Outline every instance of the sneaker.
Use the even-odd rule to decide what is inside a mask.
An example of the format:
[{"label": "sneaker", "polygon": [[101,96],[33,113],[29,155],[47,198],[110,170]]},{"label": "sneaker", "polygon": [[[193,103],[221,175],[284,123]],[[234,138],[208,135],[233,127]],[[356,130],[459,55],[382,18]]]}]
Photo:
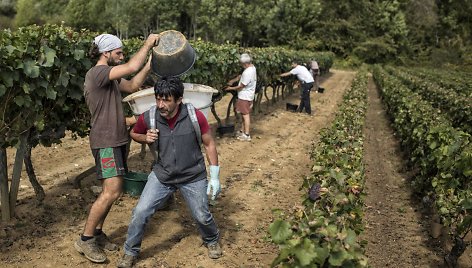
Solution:
[{"label": "sneaker", "polygon": [[243,131],[240,130],[236,132],[235,137],[237,138],[243,135],[244,134]]},{"label": "sneaker", "polygon": [[133,256],[125,254],[124,254],[122,258],[120,260],[117,265],[118,268],[129,268],[133,267],[134,264],[137,258],[137,256]]},{"label": "sneaker", "polygon": [[308,117],[312,117],[313,115],[313,113],[300,112],[299,115],[303,117],[306,117],[304,116]]},{"label": "sneaker", "polygon": [[88,259],[93,262],[100,263],[104,263],[107,259],[107,258],[103,250],[97,245],[95,237],[86,241],[82,241],[80,237],[79,238],[75,243],[74,246],[77,251],[82,254]]},{"label": "sneaker", "polygon": [[251,141],[251,136],[243,133],[241,136],[237,137],[238,140],[245,141]]},{"label": "sneaker", "polygon": [[221,257],[222,255],[222,251],[220,246],[218,242],[216,243],[207,245],[209,258],[213,259],[217,259]]},{"label": "sneaker", "polygon": [[96,236],[95,235],[96,242],[99,247],[108,251],[114,251],[118,250],[118,245],[114,243],[111,242],[105,233],[102,232],[100,235]]}]

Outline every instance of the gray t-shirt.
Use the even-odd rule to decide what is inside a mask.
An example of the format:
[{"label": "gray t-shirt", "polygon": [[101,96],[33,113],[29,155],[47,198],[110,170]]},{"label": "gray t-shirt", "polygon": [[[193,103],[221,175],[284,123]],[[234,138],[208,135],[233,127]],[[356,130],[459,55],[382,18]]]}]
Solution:
[{"label": "gray t-shirt", "polygon": [[109,74],[113,66],[99,65],[91,68],[87,73],[85,77],[84,88],[84,94],[86,102],[91,114],[91,120],[90,145],[92,149],[106,148],[111,147],[117,147],[128,143],[128,134],[122,104],[122,97],[119,88],[118,80],[109,81]]}]

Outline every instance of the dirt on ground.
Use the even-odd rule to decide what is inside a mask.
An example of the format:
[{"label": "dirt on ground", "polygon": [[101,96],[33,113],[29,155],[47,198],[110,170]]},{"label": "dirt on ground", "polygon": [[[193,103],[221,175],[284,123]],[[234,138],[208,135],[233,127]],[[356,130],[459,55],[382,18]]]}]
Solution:
[{"label": "dirt on ground", "polygon": [[[311,170],[309,155],[313,141],[317,140],[319,130],[329,124],[334,116],[345,89],[349,86],[354,76],[354,72],[334,71],[323,79],[322,86],[327,90],[322,94],[312,92],[311,99],[315,114],[311,116],[285,111],[286,102],[298,104],[299,98],[297,92],[275,104],[262,103],[262,113],[252,117],[252,142],[240,141],[229,135],[216,138],[221,170],[222,193],[211,210],[221,231],[221,244],[225,256],[217,260],[207,258],[207,249],[203,246],[196,226],[192,219],[180,194],[176,194],[176,202],[167,209],[156,213],[147,226],[137,267],[268,267],[277,254],[277,247],[267,240],[268,227],[274,216],[273,209],[287,210],[300,203],[301,194],[299,188],[304,178]],[[73,244],[81,232],[89,209],[96,197],[90,188],[98,183],[93,174],[82,181],[80,190],[73,187],[73,180],[76,175],[94,164],[87,138],[75,140],[67,136],[62,143],[49,148],[38,147],[33,150],[33,161],[40,183],[45,187],[46,197],[42,205],[37,205],[31,185],[23,172],[15,219],[9,225],[2,225],[0,245],[1,251],[0,261],[2,267],[115,267],[123,251],[108,253],[108,261],[104,264],[93,264],[75,251]],[[121,246],[124,242],[132,210],[138,199],[125,194],[113,207],[103,229],[112,240]],[[148,152],[144,160],[139,157],[140,144],[132,143],[129,161],[130,170],[148,172],[152,158]],[[218,115],[224,117],[229,96],[216,104]],[[214,117],[209,116],[210,123],[215,123]],[[13,159],[13,152],[9,150],[9,159]]]},{"label": "dirt on ground", "polygon": [[[304,177],[311,173],[311,164],[309,153],[318,139],[319,131],[330,124],[336,112],[345,89],[349,87],[356,73],[334,70],[322,79],[322,86],[326,89],[323,94],[311,93],[311,101],[315,112],[313,117],[286,111],[285,107],[287,102],[298,104],[299,98],[297,92],[275,104],[262,103],[263,112],[252,117],[252,142],[239,141],[229,135],[216,138],[221,170],[222,193],[211,209],[221,233],[221,243],[224,255],[218,260],[209,259],[196,227],[180,194],[176,195],[175,203],[165,210],[159,211],[152,217],[146,229],[141,252],[136,267],[213,267],[220,268],[245,267],[269,267],[278,252],[277,246],[268,241],[268,227],[274,218],[273,209],[288,211],[302,201],[299,189]],[[100,184],[92,174],[82,181],[80,189],[73,188],[75,176],[94,165],[87,138],[75,140],[68,135],[62,143],[49,148],[38,147],[33,150],[33,161],[39,181],[45,188],[46,198],[41,206],[36,202],[32,188],[23,170],[15,218],[9,224],[0,224],[0,267],[114,267],[124,251],[107,252],[108,260],[105,264],[93,264],[76,252],[73,245],[83,230],[85,219],[96,195],[91,188]],[[368,240],[367,253],[372,267],[440,267],[442,251],[439,243],[432,241],[427,231],[424,216],[409,189],[399,149],[392,132],[389,128],[373,84],[369,83],[369,108],[366,129],[366,165],[367,183],[366,230],[363,239]],[[114,204],[103,229],[112,240],[121,246],[124,242],[132,210],[139,199],[125,194]],[[149,152],[143,160],[139,156],[141,145],[133,142],[129,160],[130,171],[149,172],[151,157]],[[225,96],[216,106],[219,116],[224,117],[230,96]],[[216,121],[211,114],[209,120],[215,133]],[[8,150],[9,160],[14,158],[14,150]]]}]

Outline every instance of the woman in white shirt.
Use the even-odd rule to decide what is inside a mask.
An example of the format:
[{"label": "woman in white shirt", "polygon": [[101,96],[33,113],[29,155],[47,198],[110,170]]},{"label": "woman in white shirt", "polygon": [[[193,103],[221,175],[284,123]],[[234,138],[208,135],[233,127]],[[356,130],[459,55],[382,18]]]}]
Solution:
[{"label": "woman in white shirt", "polygon": [[254,99],[257,80],[257,75],[255,66],[251,63],[251,57],[245,53],[240,56],[240,62],[244,69],[243,74],[231,80],[227,83],[230,85],[239,79],[239,82],[237,86],[228,86],[225,90],[234,90],[238,91],[238,97],[235,108],[237,112],[241,113],[243,121],[240,132],[237,138],[244,141],[251,141],[250,130],[250,114]]}]

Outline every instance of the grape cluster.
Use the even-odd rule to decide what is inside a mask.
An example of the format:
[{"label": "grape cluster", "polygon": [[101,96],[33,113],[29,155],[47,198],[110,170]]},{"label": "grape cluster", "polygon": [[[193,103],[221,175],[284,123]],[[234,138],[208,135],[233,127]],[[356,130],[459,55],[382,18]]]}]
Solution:
[{"label": "grape cluster", "polygon": [[309,196],[310,200],[315,201],[320,198],[321,189],[321,185],[318,183],[311,185],[309,192]]}]

